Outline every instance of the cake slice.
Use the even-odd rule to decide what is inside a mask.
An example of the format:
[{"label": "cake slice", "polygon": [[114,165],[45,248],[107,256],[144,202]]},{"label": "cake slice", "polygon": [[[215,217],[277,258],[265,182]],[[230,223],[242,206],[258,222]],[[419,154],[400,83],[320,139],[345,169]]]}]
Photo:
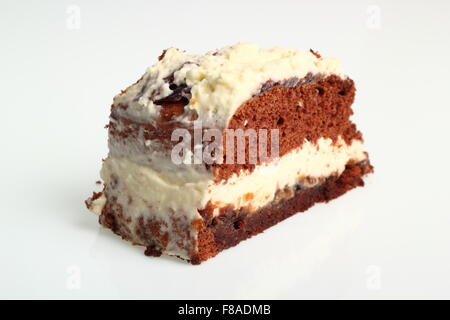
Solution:
[{"label": "cake slice", "polygon": [[306,210],[317,202],[328,202],[355,187],[364,185],[362,177],[374,171],[363,148],[362,136],[350,119],[355,93],[354,82],[345,75],[336,59],[322,57],[313,51],[303,51],[282,48],[262,49],[253,44],[240,43],[202,55],[194,55],[172,48],[164,51],[156,64],[149,68],[139,80],[114,98],[109,123],[109,154],[100,173],[104,183],[104,192],[94,194],[86,203],[89,209],[100,215],[100,223],[133,244],[146,247],[145,254],[150,256],[171,255],[184,259],[193,264],[198,264],[293,215]]}]

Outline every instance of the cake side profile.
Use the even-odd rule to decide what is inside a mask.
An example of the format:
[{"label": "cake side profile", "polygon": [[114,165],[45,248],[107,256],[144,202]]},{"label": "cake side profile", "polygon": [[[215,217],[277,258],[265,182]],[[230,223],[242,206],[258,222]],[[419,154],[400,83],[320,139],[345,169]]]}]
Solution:
[{"label": "cake side profile", "polygon": [[298,212],[304,211],[318,202],[327,202],[364,183],[362,177],[374,171],[363,148],[362,135],[350,120],[355,93],[354,82],[344,74],[337,59],[325,58],[312,51],[307,52],[291,49],[260,49],[255,44],[241,43],[202,55],[192,55],[173,48],[164,51],[156,64],[148,69],[141,79],[115,97],[108,126],[109,134],[109,156],[103,163],[101,174],[104,184],[103,192],[94,194],[86,203],[89,209],[100,215],[100,223],[133,244],[145,246],[147,255],[154,256],[165,254],[176,256],[195,264],[202,262]]}]

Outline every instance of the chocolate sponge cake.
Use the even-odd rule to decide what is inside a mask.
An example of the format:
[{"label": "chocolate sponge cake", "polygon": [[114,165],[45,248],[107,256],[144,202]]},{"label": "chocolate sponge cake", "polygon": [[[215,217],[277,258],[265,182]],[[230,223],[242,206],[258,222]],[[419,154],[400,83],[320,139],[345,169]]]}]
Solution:
[{"label": "chocolate sponge cake", "polygon": [[146,247],[146,254],[152,256],[167,254],[198,264],[293,215],[306,210],[317,202],[327,202],[364,183],[362,177],[374,171],[363,148],[362,135],[350,120],[355,93],[354,82],[345,75],[336,59],[322,57],[313,51],[303,51],[282,48],[262,49],[253,44],[241,43],[202,55],[194,55],[172,48],[164,51],[156,64],[149,68],[139,80],[114,98],[109,123],[109,154],[100,173],[104,183],[104,192],[94,194],[86,203],[89,209],[99,215],[101,224],[132,243]]}]

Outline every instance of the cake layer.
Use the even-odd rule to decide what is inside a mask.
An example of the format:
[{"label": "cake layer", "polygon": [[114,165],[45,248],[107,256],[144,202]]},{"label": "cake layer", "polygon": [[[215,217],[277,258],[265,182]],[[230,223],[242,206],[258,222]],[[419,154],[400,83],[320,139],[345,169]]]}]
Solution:
[{"label": "cake layer", "polygon": [[[125,239],[135,244],[147,247],[146,255],[158,256],[163,253],[179,257],[197,264],[215,255],[222,250],[230,247],[262,231],[296,213],[304,211],[317,202],[329,201],[355,187],[364,185],[362,176],[373,171],[367,159],[358,163],[348,164],[341,175],[328,177],[313,187],[303,187],[299,184],[288,194],[276,199],[265,206],[255,211],[250,211],[244,208],[236,209],[230,206],[218,208],[211,203],[207,204],[204,209],[198,211],[200,218],[189,222],[182,218],[169,215],[162,221],[147,215],[142,215],[133,220],[125,215],[123,205],[114,197],[110,197],[100,216],[100,223]],[[284,190],[279,190],[280,194]]]},{"label": "cake layer", "polygon": [[191,257],[190,262],[193,264],[198,264],[214,256],[221,251],[236,245],[240,242],[267,229],[281,221],[299,212],[304,212],[316,203],[323,202],[327,202],[340,196],[352,189],[359,186],[364,186],[363,176],[374,171],[368,160],[367,160],[361,162],[347,165],[343,173],[338,177],[331,177],[327,179],[322,183],[312,188],[297,188],[291,197],[270,204],[254,212],[249,212],[244,209],[237,210],[229,207],[221,209],[218,217],[213,214],[215,207],[209,206],[200,212],[203,218],[203,223],[198,236],[198,251]]},{"label": "cake layer", "polygon": [[[350,119],[353,113],[351,106],[354,100],[355,92],[354,82],[350,78],[343,79],[334,75],[323,77],[316,77],[310,81],[303,81],[299,86],[291,87],[277,85],[245,102],[236,112],[229,122],[227,129],[237,130],[242,129],[263,128],[276,129],[279,133],[279,155],[282,156],[301,146],[306,141],[316,143],[318,139],[327,138],[336,141],[342,138],[348,145],[354,140],[362,140],[362,136]],[[225,179],[243,169],[252,171],[260,162],[253,164],[249,162],[248,156],[244,164],[236,164],[232,166],[224,164],[215,164],[215,174],[218,179]],[[246,149],[250,148],[247,142]]]}]

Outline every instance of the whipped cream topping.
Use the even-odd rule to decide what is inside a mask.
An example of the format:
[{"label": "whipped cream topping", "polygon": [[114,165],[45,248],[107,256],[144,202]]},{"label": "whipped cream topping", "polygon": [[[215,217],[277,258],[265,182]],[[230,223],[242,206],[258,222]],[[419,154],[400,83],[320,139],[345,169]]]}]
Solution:
[{"label": "whipped cream topping", "polygon": [[[173,94],[181,88],[189,88],[188,92],[181,93],[189,100],[186,110],[197,113],[199,120],[203,120],[204,126],[224,128],[234,113],[241,104],[258,92],[262,85],[269,80],[280,81],[291,78],[304,78],[308,73],[328,75],[333,74],[344,77],[340,64],[337,59],[320,57],[308,51],[282,48],[262,49],[251,43],[240,43],[215,51],[211,51],[203,55],[195,55],[173,48],[166,50],[164,55],[156,64],[150,67],[140,80],[114,99],[114,104],[128,106],[127,111],[120,111],[134,120],[145,121],[151,121],[159,115],[160,107],[156,102]],[[190,121],[186,118],[179,118],[178,121]]]}]

